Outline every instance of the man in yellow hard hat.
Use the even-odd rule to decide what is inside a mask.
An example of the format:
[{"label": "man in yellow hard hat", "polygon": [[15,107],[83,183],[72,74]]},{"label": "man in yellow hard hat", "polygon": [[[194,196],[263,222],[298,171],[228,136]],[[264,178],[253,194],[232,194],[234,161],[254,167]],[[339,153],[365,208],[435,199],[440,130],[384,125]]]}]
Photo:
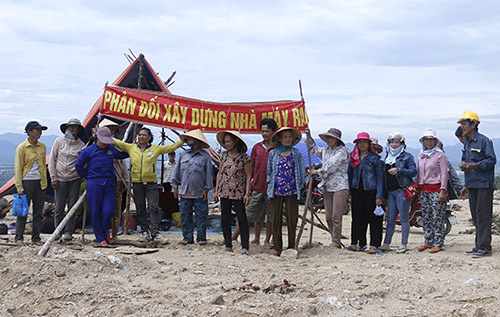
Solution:
[{"label": "man in yellow hard hat", "polygon": [[474,225],[476,230],[475,243],[475,247],[466,253],[471,253],[475,257],[483,257],[491,255],[492,250],[491,245],[492,237],[491,233],[493,202],[494,180],[494,167],[496,163],[496,158],[492,141],[487,137],[478,132],[478,126],[480,122],[478,115],[470,111],[465,111],[460,119],[457,121],[461,126],[465,139],[460,168],[465,173],[465,186],[460,194],[464,200],[469,193],[469,204]]}]

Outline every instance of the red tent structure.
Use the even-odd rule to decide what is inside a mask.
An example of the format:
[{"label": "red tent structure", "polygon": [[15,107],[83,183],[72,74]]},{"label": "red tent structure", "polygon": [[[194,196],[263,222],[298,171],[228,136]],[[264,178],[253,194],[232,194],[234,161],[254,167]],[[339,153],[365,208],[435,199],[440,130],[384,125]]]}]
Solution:
[{"label": "red tent structure", "polygon": [[[111,85],[129,88],[137,88],[161,92],[170,94],[170,92],[163,81],[159,77],[146,59],[143,54],[140,54],[121,74]],[[87,142],[93,127],[97,124],[100,105],[102,104],[102,93],[101,95],[92,107],[83,121],[82,125],[85,127],[87,137],[82,141]],[[13,177],[0,188],[0,197],[12,194],[16,192],[15,181]],[[125,123],[121,133],[118,137],[122,138],[129,123]],[[47,196],[53,196],[52,190],[49,185]],[[130,142],[133,137],[131,133],[126,141]],[[120,121],[116,119],[112,119],[115,121]],[[47,162],[49,157],[47,156]]]}]

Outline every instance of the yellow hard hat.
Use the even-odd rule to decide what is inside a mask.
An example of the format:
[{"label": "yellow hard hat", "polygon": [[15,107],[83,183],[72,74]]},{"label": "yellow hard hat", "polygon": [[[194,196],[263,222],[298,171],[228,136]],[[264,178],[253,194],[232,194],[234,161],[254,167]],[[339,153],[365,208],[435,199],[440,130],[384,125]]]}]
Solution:
[{"label": "yellow hard hat", "polygon": [[463,120],[470,119],[477,121],[479,124],[480,122],[478,115],[474,112],[470,111],[465,111],[462,116],[462,117],[456,122],[460,124]]}]

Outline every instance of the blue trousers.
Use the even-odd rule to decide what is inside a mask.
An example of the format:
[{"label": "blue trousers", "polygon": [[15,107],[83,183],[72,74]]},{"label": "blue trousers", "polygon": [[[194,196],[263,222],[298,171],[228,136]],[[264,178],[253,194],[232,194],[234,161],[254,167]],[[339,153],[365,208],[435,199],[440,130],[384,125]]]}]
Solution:
[{"label": "blue trousers", "polygon": [[115,186],[113,180],[108,181],[102,186],[102,181],[96,182],[89,178],[86,185],[87,193],[87,197],[94,234],[98,243],[106,240],[107,235],[107,231],[110,225],[114,213],[114,209],[116,201],[115,194]]},{"label": "blue trousers", "polygon": [[398,189],[393,191],[389,191],[388,204],[388,212],[386,233],[384,243],[391,244],[392,238],[395,231],[395,227],[398,213],[400,215],[400,219],[402,230],[402,244],[408,244],[408,238],[410,230],[409,217],[409,211],[411,204],[411,200],[407,200],[404,194],[404,189]]},{"label": "blue trousers", "polygon": [[197,242],[204,241],[206,240],[206,232],[208,212],[208,202],[200,198],[184,198],[180,197],[180,207],[181,223],[183,238],[190,243],[194,242],[193,232],[194,228],[193,217],[193,210],[196,216],[197,234]]}]

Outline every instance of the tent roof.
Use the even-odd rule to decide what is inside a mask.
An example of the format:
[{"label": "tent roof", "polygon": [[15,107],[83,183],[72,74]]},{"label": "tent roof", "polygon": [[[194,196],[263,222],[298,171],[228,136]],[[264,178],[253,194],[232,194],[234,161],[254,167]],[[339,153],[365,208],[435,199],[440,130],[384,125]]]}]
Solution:
[{"label": "tent roof", "polygon": [[[118,86],[132,88],[137,88],[139,83],[139,72],[141,65],[142,60],[143,72],[143,77],[140,82],[141,87],[145,89],[164,92],[170,94],[170,92],[146,59],[143,54],[140,54],[121,74],[113,83],[113,85]],[[99,111],[100,105],[102,102],[102,93],[101,95],[89,111],[82,124],[86,130],[86,134],[90,136],[92,127],[97,123],[97,115]],[[12,178],[4,184],[0,189],[0,196],[11,194],[15,192],[15,182],[14,178]],[[47,156],[47,162],[49,157]]]}]

